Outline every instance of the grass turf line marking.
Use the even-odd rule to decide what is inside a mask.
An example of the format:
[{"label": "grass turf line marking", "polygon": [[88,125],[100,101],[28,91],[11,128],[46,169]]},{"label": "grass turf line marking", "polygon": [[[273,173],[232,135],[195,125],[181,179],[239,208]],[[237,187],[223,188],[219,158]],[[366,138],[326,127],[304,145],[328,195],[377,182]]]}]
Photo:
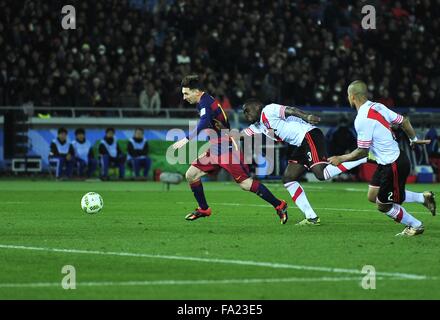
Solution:
[{"label": "grass turf line marking", "polygon": [[[286,278],[275,278],[235,279],[205,280],[174,280],[130,281],[122,281],[116,282],[112,281],[90,282],[76,282],[77,287],[111,286],[153,286],[157,285],[161,286],[168,285],[211,285],[216,284],[220,285],[225,284],[253,284],[276,283],[310,282],[335,282],[354,281],[359,282],[363,279],[360,277],[321,277],[311,278],[290,277]],[[34,288],[57,287],[61,287],[61,282],[41,282],[39,283],[0,283],[0,288]],[[376,280],[396,280],[400,281],[408,279],[399,278],[391,278],[377,277]],[[416,280],[414,279],[409,279],[410,280]]]},{"label": "grass turf line marking", "polygon": [[[359,212],[372,212],[376,213],[380,212],[378,210],[366,209],[351,209],[343,208],[345,209],[339,208],[327,208],[317,207],[313,209],[320,210],[338,211]],[[272,208],[272,206],[271,205],[259,204],[237,203],[210,203],[214,205],[227,206],[242,206],[255,207],[259,207]],[[427,211],[425,212],[411,211],[411,213],[419,214],[423,214],[430,213]],[[193,204],[193,202],[176,202],[176,204]]]},{"label": "grass turf line marking", "polygon": [[[185,256],[180,256],[162,255],[141,253],[119,252],[91,251],[87,250],[73,249],[49,248],[45,247],[36,247],[13,245],[6,245],[0,244],[0,249],[6,249],[23,250],[49,252],[82,254],[99,255],[133,257],[156,259],[174,260],[181,261],[189,261],[224,264],[240,265],[281,269],[287,269],[313,271],[336,273],[357,274],[362,274],[360,270],[354,269],[323,267],[288,264],[282,263],[263,262],[244,260],[221,259],[217,258],[205,258]],[[387,276],[405,279],[422,280],[432,279],[425,275],[421,275],[393,272],[376,272],[376,276]]]}]

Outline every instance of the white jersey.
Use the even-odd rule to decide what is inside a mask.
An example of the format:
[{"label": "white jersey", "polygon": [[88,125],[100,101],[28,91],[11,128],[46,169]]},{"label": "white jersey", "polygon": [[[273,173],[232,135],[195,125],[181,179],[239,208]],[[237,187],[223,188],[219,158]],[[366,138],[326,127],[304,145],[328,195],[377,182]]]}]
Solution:
[{"label": "white jersey", "polygon": [[401,124],[403,121],[403,116],[396,113],[382,104],[370,101],[366,101],[359,109],[355,121],[355,127],[357,134],[357,143],[359,148],[369,148],[379,164],[384,165],[393,163],[400,156],[400,149],[391,128],[391,124]]},{"label": "white jersey", "polygon": [[274,141],[282,141],[295,146],[300,146],[304,139],[306,133],[316,128],[316,127],[298,117],[290,116],[286,118],[285,113],[286,106],[284,106],[277,104],[269,104],[262,109],[260,121],[251,125],[243,131],[249,136],[259,133],[262,133]]}]

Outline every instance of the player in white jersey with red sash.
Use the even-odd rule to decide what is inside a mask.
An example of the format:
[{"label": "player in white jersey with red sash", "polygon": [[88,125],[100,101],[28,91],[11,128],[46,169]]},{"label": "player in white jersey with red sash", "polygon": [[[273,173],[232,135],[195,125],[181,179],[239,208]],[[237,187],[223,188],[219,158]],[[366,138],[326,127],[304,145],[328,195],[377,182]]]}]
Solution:
[{"label": "player in white jersey with red sash", "polygon": [[344,161],[351,161],[362,158],[368,155],[370,150],[375,157],[378,167],[370,184],[368,196],[369,200],[377,203],[378,210],[407,227],[397,235],[412,236],[423,233],[424,227],[422,223],[410,214],[400,205],[404,202],[416,202],[424,204],[434,216],[436,212],[436,206],[433,192],[426,191],[422,193],[416,193],[405,190],[406,181],[410,171],[410,163],[405,153],[401,152],[390,125],[399,125],[407,135],[413,145],[429,144],[431,140],[418,140],[415,132],[408,119],[396,113],[379,103],[372,102],[367,99],[368,93],[366,84],[358,80],[350,84],[348,88],[348,98],[350,105],[356,109],[358,113],[355,122],[355,127],[358,137],[358,148],[349,154],[329,158],[330,163],[337,165]]},{"label": "player in white jersey with red sash", "polygon": [[260,133],[264,134],[275,141],[284,142],[297,147],[293,154],[289,156],[288,165],[283,175],[282,179],[285,187],[291,195],[292,199],[298,207],[305,215],[305,219],[298,223],[300,225],[320,225],[320,220],[311,206],[302,187],[298,181],[305,171],[310,170],[320,180],[327,180],[343,172],[345,172],[367,161],[367,157],[356,161],[346,162],[337,166],[330,165],[327,160],[327,154],[325,138],[321,130],[314,126],[320,119],[297,108],[273,103],[265,106],[260,101],[252,99],[247,101],[243,106],[243,110],[246,120],[253,124],[242,131],[249,136]]}]

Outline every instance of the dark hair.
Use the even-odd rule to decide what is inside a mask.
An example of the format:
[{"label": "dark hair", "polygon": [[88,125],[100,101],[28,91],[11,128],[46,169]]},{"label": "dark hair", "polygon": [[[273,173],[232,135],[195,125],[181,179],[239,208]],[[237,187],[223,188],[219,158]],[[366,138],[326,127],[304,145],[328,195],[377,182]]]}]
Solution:
[{"label": "dark hair", "polygon": [[255,98],[251,98],[251,99],[246,100],[244,104],[243,105],[243,109],[246,105],[246,107],[254,108],[252,107],[258,107],[263,105],[261,101]]},{"label": "dark hair", "polygon": [[85,130],[82,128],[77,128],[75,131],[75,136],[79,134],[84,134],[85,136]]},{"label": "dark hair", "polygon": [[183,88],[185,87],[191,89],[191,90],[196,89],[200,90],[201,91],[204,89],[203,84],[202,84],[199,76],[194,74],[192,75],[188,75],[183,78],[181,82],[181,87]]},{"label": "dark hair", "polygon": [[111,131],[111,132],[115,133],[115,129],[111,127],[110,127],[108,128],[107,128],[105,132],[106,134]]},{"label": "dark hair", "polygon": [[58,129],[58,134],[62,133],[66,133],[67,135],[68,132],[66,128],[62,127]]}]

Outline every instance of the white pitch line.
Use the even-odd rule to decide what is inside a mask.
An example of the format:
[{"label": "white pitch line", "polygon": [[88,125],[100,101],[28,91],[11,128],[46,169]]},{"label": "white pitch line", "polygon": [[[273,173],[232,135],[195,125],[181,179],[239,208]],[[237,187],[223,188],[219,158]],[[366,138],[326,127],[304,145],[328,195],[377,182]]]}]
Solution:
[{"label": "white pitch line", "polygon": [[[278,278],[233,279],[207,280],[169,280],[135,281],[124,281],[116,282],[112,281],[92,282],[77,282],[76,284],[77,288],[82,287],[105,286],[153,286],[157,285],[161,286],[172,285],[201,285],[244,284],[280,283],[305,282],[333,282],[354,281],[359,282],[363,279],[360,277],[321,277],[311,278],[290,277],[286,278]],[[0,283],[0,288],[33,288],[56,287],[61,287],[61,282],[41,282],[39,283]],[[375,280],[408,280],[401,278],[383,278],[379,277]]]},{"label": "white pitch line", "polygon": [[[319,210],[338,211],[344,212],[342,211],[355,212],[370,212],[379,213],[379,210],[365,209],[335,208],[329,208],[317,207],[313,209]],[[210,203],[214,205],[227,206],[236,206],[261,207],[270,208],[271,206],[269,205],[261,204],[229,203]],[[193,202],[176,202],[176,204],[193,204]],[[423,212],[411,211],[411,213],[419,214],[423,214],[428,212]]]},{"label": "white pitch line", "polygon": [[[141,253],[119,252],[92,251],[76,249],[65,249],[57,248],[35,247],[12,245],[4,245],[0,244],[0,249],[6,249],[23,250],[64,253],[83,254],[111,256],[135,257],[144,258],[170,260],[200,262],[218,264],[225,264],[249,266],[262,267],[277,269],[287,269],[313,271],[336,273],[357,274],[362,274],[360,270],[354,269],[337,268],[313,266],[299,265],[281,263],[263,262],[243,260],[224,259],[214,258],[207,258],[184,256],[161,255]],[[381,276],[396,277],[406,279],[421,280],[432,279],[425,275],[421,275],[393,272],[376,272],[376,275]]]}]

